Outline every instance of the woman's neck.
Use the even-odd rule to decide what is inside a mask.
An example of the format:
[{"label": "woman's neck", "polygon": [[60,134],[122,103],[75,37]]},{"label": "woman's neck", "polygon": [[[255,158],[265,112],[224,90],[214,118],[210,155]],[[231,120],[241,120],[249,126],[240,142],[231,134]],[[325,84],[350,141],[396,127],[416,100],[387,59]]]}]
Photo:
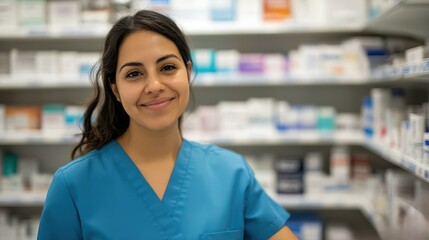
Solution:
[{"label": "woman's neck", "polygon": [[134,125],[130,124],[130,126],[124,134],[118,138],[118,142],[136,164],[147,162],[173,160],[175,160],[179,151],[182,141],[181,135],[178,127],[174,127],[161,131],[153,131]]}]

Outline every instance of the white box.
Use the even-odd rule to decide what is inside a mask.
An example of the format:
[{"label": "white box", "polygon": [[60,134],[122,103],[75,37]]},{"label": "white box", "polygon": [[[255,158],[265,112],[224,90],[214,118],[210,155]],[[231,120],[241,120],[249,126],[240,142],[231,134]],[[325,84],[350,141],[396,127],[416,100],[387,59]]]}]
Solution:
[{"label": "white box", "polygon": [[49,24],[54,27],[74,27],[78,26],[81,18],[80,13],[80,5],[78,1],[72,1],[53,1],[48,3],[48,13],[49,11],[48,20]]},{"label": "white box", "polygon": [[20,76],[31,76],[35,74],[36,74],[36,52],[34,51],[20,51],[16,49],[12,49],[10,55],[10,57],[11,75]]},{"label": "white box", "polygon": [[170,7],[171,5],[171,17],[178,21],[179,25],[188,25],[197,26],[202,28],[206,27],[205,23],[209,22],[209,8],[210,4],[209,0],[171,0]]},{"label": "white box", "polygon": [[68,51],[64,52],[60,52],[58,57],[59,59],[59,63],[58,70],[59,74],[63,76],[64,77],[69,77],[74,80],[76,80],[76,76],[80,75],[79,74],[79,72],[78,53],[73,51]]},{"label": "white box", "polygon": [[238,71],[239,64],[240,54],[237,50],[221,50],[216,52],[215,63],[216,67],[216,71],[221,72],[223,72],[234,73]]},{"label": "white box", "polygon": [[429,54],[429,49],[424,46],[419,46],[406,50],[405,53],[406,63],[409,64],[419,63],[419,62],[423,61],[423,59],[427,58]]},{"label": "white box", "polygon": [[19,26],[24,26],[45,25],[46,23],[46,1],[44,0],[21,0],[17,2],[18,22]]},{"label": "white box", "polygon": [[4,30],[5,29],[12,30],[16,28],[17,26],[17,16],[16,1],[12,0],[3,0],[1,1],[0,2],[0,29]]},{"label": "white box", "polygon": [[[50,76],[57,75],[59,71],[58,70],[58,52],[56,51],[37,51],[35,55],[35,59],[36,73],[40,75],[46,75]],[[54,78],[50,80],[52,80],[59,81],[55,78]],[[50,78],[45,78],[43,79],[47,80]]]},{"label": "white box", "polygon": [[241,23],[245,24],[252,23],[258,23],[262,24],[263,5],[261,0],[237,0],[237,20],[241,25]]}]

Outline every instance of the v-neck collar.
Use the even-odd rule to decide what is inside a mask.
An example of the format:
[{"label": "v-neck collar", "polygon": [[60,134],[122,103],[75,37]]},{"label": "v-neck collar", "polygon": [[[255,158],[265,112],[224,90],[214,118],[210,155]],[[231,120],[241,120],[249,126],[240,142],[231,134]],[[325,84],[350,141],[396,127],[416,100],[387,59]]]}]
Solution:
[{"label": "v-neck collar", "polygon": [[184,196],[180,196],[186,193],[186,183],[189,182],[188,169],[192,154],[192,146],[187,140],[183,139],[177,156],[176,161],[167,186],[162,200],[160,200],[158,196],[131,159],[115,139],[112,141],[110,151],[113,157],[113,161],[124,178],[127,179],[131,186],[135,188],[136,192],[141,198],[144,204],[159,223],[164,232],[169,232],[168,237],[181,235],[177,232],[171,232],[178,227],[174,227],[175,221],[180,220],[180,215],[183,211],[176,211],[179,201],[183,200]]}]

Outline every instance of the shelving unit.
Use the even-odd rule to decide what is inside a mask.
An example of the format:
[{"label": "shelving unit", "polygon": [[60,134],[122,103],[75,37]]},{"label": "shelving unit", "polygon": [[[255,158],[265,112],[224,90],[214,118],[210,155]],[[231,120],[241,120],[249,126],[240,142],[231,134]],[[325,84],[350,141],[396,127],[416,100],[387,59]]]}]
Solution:
[{"label": "shelving unit", "polygon": [[[348,25],[341,24],[337,25],[311,25],[299,24],[292,22],[286,23],[255,23],[251,24],[245,23],[217,22],[182,22],[178,21],[179,26],[182,28],[186,35],[191,36],[212,35],[210,36],[229,35],[250,35],[254,34],[261,35],[288,35],[308,33],[313,34],[353,33],[359,33],[365,30],[365,26],[360,24]],[[45,27],[30,27],[11,30],[5,30],[0,33],[0,39],[51,39],[74,38],[82,38],[103,39],[110,29],[111,25],[95,24],[87,24],[78,26],[65,28]]]}]

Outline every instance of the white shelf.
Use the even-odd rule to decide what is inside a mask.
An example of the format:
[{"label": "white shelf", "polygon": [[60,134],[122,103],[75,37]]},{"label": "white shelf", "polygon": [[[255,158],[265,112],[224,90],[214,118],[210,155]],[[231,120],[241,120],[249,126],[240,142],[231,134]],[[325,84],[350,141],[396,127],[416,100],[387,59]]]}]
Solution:
[{"label": "white shelf", "polygon": [[429,29],[427,25],[429,21],[429,1],[425,0],[401,0],[386,9],[382,12],[379,13],[370,20],[367,27],[371,30],[403,34],[410,35],[422,38],[427,38],[429,35]]},{"label": "white shelf", "polygon": [[63,27],[49,26],[36,26],[28,27],[4,29],[0,32],[0,39],[26,39],[30,40],[37,39],[61,39],[65,38],[69,39],[78,38],[90,38],[101,39],[105,37],[111,27],[111,24],[92,24],[94,25],[86,24],[88,25],[72,26]]},{"label": "white shelf", "polygon": [[313,86],[326,85],[360,85],[370,82],[365,79],[351,79],[338,77],[309,78],[305,78],[277,75],[251,74],[219,73],[209,74],[203,73],[205,74],[198,74],[196,78],[193,82],[193,86],[198,87],[225,87],[255,86],[259,87],[264,86],[308,86],[315,85]]},{"label": "white shelf", "polygon": [[316,25],[317,24],[310,25],[298,24],[292,20],[280,23],[269,23],[257,22],[249,24],[249,22],[213,22],[205,21],[195,22],[197,21],[189,22],[184,22],[180,24],[187,35],[229,35],[252,34],[290,34],[313,33],[323,34],[324,33],[344,33],[359,32],[365,29],[364,25]]},{"label": "white shelf", "polygon": [[[362,85],[370,83],[370,81],[363,79],[349,79],[336,77],[316,78],[295,78],[284,76],[251,75],[239,74],[198,74],[194,81],[192,83],[193,87],[199,88],[204,87],[261,87],[266,86],[270,87],[283,86],[310,86],[333,85]],[[88,78],[76,76],[75,77],[71,76],[52,75],[46,76],[42,75],[26,76],[8,76],[2,75],[0,78],[0,90],[36,89],[58,89],[81,88],[89,88],[92,86]]]},{"label": "white shelf", "polygon": [[36,207],[40,207],[44,205],[45,197],[46,197],[46,193],[33,193],[29,192],[23,193],[16,192],[18,193],[8,193],[0,192],[0,207],[16,207],[21,206]]},{"label": "white shelf", "polygon": [[346,144],[351,145],[362,144],[363,138],[361,131],[339,131],[332,133],[323,134],[316,131],[291,131],[283,133],[280,133],[272,131],[236,131],[234,132],[230,131],[226,134],[218,133],[200,133],[184,132],[184,136],[188,139],[196,141],[216,144],[224,146],[250,146],[257,145],[261,146],[284,145],[309,145],[332,144]]},{"label": "white shelf", "polygon": [[[331,134],[322,134],[315,131],[302,131],[288,132],[284,134],[278,133],[267,133],[247,131],[224,134],[218,133],[198,133],[184,132],[184,137],[191,140],[222,145],[233,146],[260,145],[308,145],[331,144],[361,144],[363,140],[363,134],[359,131],[338,131]],[[38,131],[20,131],[18,132],[10,131],[0,132],[0,144],[5,145],[49,144],[76,144],[80,138],[71,132],[53,131],[48,132]]]},{"label": "white shelf", "polygon": [[384,159],[408,171],[415,176],[423,180],[427,183],[429,183],[429,165],[425,165],[421,162],[417,160],[405,155],[401,153],[376,142],[368,140],[364,145],[373,152],[379,155]]},{"label": "white shelf", "polygon": [[20,76],[0,75],[0,89],[3,90],[26,89],[46,89],[79,88],[90,88],[91,86],[88,77],[73,76],[51,75],[42,75],[24,76]]},{"label": "white shelf", "polygon": [[[179,26],[183,29],[184,33],[189,36],[210,35],[231,35],[254,34],[291,34],[314,33],[322,34],[341,33],[347,33],[360,32],[365,29],[365,25],[315,25],[308,25],[298,24],[292,21],[281,23],[269,23],[257,22],[250,24],[247,22],[224,22],[202,21],[182,22],[178,21]],[[29,28],[9,29],[3,29],[0,33],[0,39],[58,39],[65,38],[69,39],[76,38],[83,38],[104,39],[112,25],[110,24],[98,24],[94,25],[85,25],[64,27],[46,26],[33,27]]]},{"label": "white shelf", "polygon": [[274,196],[274,199],[281,205],[287,208],[312,209],[357,209],[359,210],[368,209],[369,202],[369,198],[363,193],[355,193],[346,192],[342,193],[322,193],[318,195],[280,195]]},{"label": "white shelf", "polygon": [[40,144],[73,144],[78,143],[79,137],[75,135],[72,132],[56,131],[0,131],[0,145],[17,145]]}]

